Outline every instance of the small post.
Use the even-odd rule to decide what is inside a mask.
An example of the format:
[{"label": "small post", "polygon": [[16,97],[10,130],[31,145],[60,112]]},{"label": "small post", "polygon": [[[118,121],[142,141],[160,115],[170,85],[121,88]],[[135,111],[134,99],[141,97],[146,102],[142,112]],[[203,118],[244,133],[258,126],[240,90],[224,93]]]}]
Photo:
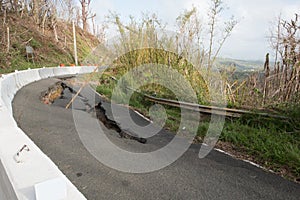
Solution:
[{"label": "small post", "polygon": [[7,28],[7,53],[9,53],[10,45],[10,31],[8,26]]},{"label": "small post", "polygon": [[75,23],[73,19],[73,34],[74,48],[74,53],[75,63],[77,67],[78,65],[78,60],[77,53],[77,49],[76,34]]},{"label": "small post", "polygon": [[7,13],[6,9],[5,7],[4,12],[3,23],[3,27],[4,27],[6,23]]}]

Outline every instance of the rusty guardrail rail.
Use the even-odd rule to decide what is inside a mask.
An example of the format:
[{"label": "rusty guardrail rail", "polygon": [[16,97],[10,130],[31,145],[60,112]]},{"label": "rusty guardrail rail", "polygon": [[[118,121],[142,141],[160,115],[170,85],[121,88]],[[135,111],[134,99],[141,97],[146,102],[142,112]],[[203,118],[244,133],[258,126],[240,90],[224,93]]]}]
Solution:
[{"label": "rusty guardrail rail", "polygon": [[245,114],[254,114],[259,115],[264,117],[268,117],[282,119],[288,119],[287,117],[283,116],[275,115],[267,113],[257,113],[249,111],[243,110],[234,109],[218,107],[216,106],[208,106],[197,104],[172,100],[159,98],[144,94],[143,94],[145,98],[149,100],[150,101],[161,104],[175,107],[182,108],[206,114],[211,114],[229,117],[238,118]]},{"label": "rusty guardrail rail", "polygon": [[250,111],[240,110],[225,108],[218,107],[214,106],[208,106],[191,103],[165,99],[158,98],[144,94],[145,98],[149,100],[150,101],[161,104],[170,106],[182,108],[193,111],[208,114],[212,114],[230,117],[234,117],[237,118],[244,114],[248,114],[252,113]]},{"label": "rusty guardrail rail", "polygon": [[[281,119],[288,119],[288,117],[277,115],[266,113],[258,113],[246,110],[233,109],[221,107],[213,106],[209,106],[180,101],[167,99],[159,98],[148,95],[127,86],[124,86],[128,89],[138,93],[142,95],[147,99],[150,101],[161,104],[175,107],[182,108],[189,110],[206,114],[211,114],[223,116],[227,117],[238,118],[245,114],[252,114],[261,116],[265,117]],[[118,80],[114,77],[110,76],[110,78],[116,81]]]}]

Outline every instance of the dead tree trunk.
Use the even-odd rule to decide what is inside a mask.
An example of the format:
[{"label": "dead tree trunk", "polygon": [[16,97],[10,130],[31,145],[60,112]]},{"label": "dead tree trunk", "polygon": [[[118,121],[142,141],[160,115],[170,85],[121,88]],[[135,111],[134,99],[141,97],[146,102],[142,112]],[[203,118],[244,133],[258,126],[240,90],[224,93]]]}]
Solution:
[{"label": "dead tree trunk", "polygon": [[84,31],[88,31],[88,24],[89,10],[89,6],[91,2],[91,0],[80,0],[81,8],[81,12],[82,26]]},{"label": "dead tree trunk", "polygon": [[265,105],[267,97],[268,97],[268,93],[269,87],[268,89],[269,85],[268,82],[268,78],[270,74],[269,59],[269,53],[266,54],[266,59],[264,64],[265,76],[264,88],[263,99],[263,104]]},{"label": "dead tree trunk", "polygon": [[7,28],[7,53],[9,53],[10,47],[10,30],[8,26]]}]

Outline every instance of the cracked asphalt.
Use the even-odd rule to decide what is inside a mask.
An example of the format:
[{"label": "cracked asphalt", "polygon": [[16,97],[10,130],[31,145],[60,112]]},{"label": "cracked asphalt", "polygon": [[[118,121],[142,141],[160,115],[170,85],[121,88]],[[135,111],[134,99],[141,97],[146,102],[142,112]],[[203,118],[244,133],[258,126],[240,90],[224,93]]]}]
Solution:
[{"label": "cracked asphalt", "polygon": [[[141,174],[124,173],[107,167],[90,154],[83,144],[75,126],[72,110],[63,108],[71,98],[60,99],[52,105],[46,105],[41,102],[39,97],[48,87],[59,80],[55,78],[50,78],[29,84],[20,90],[16,95],[13,102],[14,116],[19,126],[35,143],[59,168],[84,195],[88,200],[107,199],[215,199],[244,199],[248,200],[267,199],[298,200],[300,196],[300,185],[246,163],[214,150],[205,159],[198,159],[199,145],[193,144],[177,161],[162,169],[154,172]],[[135,152],[144,152],[156,150],[168,143],[173,137],[172,133],[163,130],[155,136],[148,139],[147,144],[142,144],[132,140],[120,138],[115,131],[107,129],[99,122],[105,133],[110,140],[121,148]],[[101,100],[100,96],[93,100],[89,99],[94,92],[87,86],[81,94],[86,99],[73,108],[78,113],[97,122],[92,108],[94,103]],[[143,118],[131,111],[131,118],[138,124],[149,124]],[[85,131],[94,135],[98,130],[91,127]],[[105,102],[106,107],[110,105]],[[115,159],[112,155],[111,159]]]}]

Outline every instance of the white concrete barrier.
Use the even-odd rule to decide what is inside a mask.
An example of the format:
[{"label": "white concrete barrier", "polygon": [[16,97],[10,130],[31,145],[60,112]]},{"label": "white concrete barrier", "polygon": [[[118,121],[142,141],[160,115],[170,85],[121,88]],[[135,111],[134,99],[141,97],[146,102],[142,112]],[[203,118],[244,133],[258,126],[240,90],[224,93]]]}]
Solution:
[{"label": "white concrete barrier", "polygon": [[3,200],[17,200],[17,197],[15,192],[8,177],[5,169],[0,159],[0,199]]},{"label": "white concrete barrier", "polygon": [[[53,68],[46,68],[20,71],[16,71],[15,73],[4,75],[0,78],[0,156],[3,166],[0,170],[0,175],[3,180],[0,180],[0,191],[5,193],[0,194],[0,198],[9,197],[25,200],[33,200],[37,199],[35,189],[37,185],[46,185],[49,181],[57,179],[65,181],[66,185],[66,198],[64,199],[76,200],[86,199],[58,168],[30,139],[17,125],[13,117],[12,108],[12,101],[17,91],[29,83],[53,76],[73,75],[93,72],[95,67],[57,67]],[[26,151],[20,153],[25,155],[22,160],[16,159],[17,154],[24,145],[27,146]],[[49,188],[49,192],[54,193],[53,188]],[[9,187],[4,181],[12,183]]]},{"label": "white concrete barrier", "polygon": [[18,71],[14,73],[17,85],[17,88],[18,90],[24,86],[32,82],[40,80],[41,78],[39,73],[40,69],[27,69],[29,70],[19,71]]},{"label": "white concrete barrier", "polygon": [[53,70],[53,68],[44,68],[39,70],[39,74],[41,78],[42,79],[43,79],[55,76]]},{"label": "white concrete barrier", "polygon": [[77,70],[79,70],[78,73],[81,74],[90,73],[92,69],[93,72],[94,68],[92,67],[82,67]]},{"label": "white concrete barrier", "polygon": [[12,110],[11,103],[14,96],[18,90],[18,88],[16,80],[15,74],[9,74],[7,75],[3,75],[1,82],[1,91],[0,96],[3,102],[5,107],[10,111],[10,114],[12,114]]},{"label": "white concrete barrier", "polygon": [[78,74],[79,70],[79,68],[75,67],[56,67],[58,68],[53,68],[53,72],[55,76],[62,76],[72,74]]}]

